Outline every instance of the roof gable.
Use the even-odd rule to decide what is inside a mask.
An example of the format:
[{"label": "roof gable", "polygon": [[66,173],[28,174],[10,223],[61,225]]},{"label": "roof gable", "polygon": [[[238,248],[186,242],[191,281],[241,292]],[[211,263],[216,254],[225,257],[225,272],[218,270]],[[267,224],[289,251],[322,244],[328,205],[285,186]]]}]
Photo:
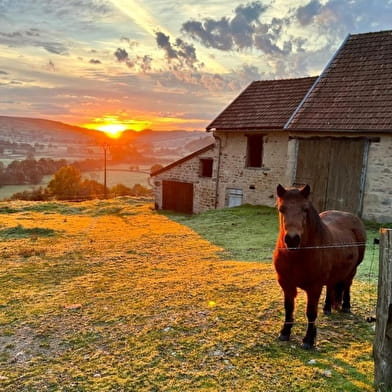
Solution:
[{"label": "roof gable", "polygon": [[385,130],[392,131],[392,31],[384,31],[380,32],[350,35],[343,44],[297,110],[288,124],[287,129],[310,130],[327,130],[376,131]]},{"label": "roof gable", "polygon": [[207,130],[217,129],[218,130],[238,130],[261,129],[281,129],[286,123],[309,89],[317,79],[316,77],[307,77],[305,78],[262,81],[253,82],[214,120],[207,126]]},{"label": "roof gable", "polygon": [[214,142],[210,144],[186,156],[174,162],[173,162],[166,166],[155,171],[150,174],[151,177],[158,175],[170,169],[195,157],[196,156],[201,154],[211,149],[215,146]]}]

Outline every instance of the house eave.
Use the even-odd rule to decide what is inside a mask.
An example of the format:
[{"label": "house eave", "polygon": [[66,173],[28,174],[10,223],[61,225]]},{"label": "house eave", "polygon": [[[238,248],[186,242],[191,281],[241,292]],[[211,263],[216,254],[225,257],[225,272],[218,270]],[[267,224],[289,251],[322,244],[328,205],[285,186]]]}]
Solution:
[{"label": "house eave", "polygon": [[227,128],[215,128],[207,129],[208,132],[224,132],[233,133],[238,132],[236,133],[245,132],[255,132],[276,131],[281,132],[288,131],[281,127],[273,126],[266,126],[264,127],[247,127]]},{"label": "house eave", "polygon": [[392,134],[392,129],[354,129],[332,128],[321,128],[317,129],[313,128],[305,128],[288,128],[284,130],[289,132],[290,134],[297,133],[306,133],[325,134],[329,134],[333,133],[338,134],[356,134],[360,135],[371,134]]}]

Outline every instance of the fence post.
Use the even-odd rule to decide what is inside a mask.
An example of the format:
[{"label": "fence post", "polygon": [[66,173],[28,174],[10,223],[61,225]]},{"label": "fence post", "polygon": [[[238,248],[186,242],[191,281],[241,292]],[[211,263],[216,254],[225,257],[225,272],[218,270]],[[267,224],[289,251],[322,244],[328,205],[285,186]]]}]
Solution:
[{"label": "fence post", "polygon": [[378,290],[376,317],[376,324],[374,344],[373,349],[374,353],[375,371],[375,386],[379,392],[392,392],[392,229],[380,229],[380,248],[379,267]]}]

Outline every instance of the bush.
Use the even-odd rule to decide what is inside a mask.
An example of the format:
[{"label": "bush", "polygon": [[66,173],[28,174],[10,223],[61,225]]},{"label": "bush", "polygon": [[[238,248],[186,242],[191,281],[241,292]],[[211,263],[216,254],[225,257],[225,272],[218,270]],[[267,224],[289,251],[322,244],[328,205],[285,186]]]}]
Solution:
[{"label": "bush", "polygon": [[117,184],[110,189],[110,194],[115,197],[118,196],[124,196],[131,195],[132,191],[132,189],[122,184]]},{"label": "bush", "polygon": [[11,200],[19,200],[38,201],[46,201],[50,199],[50,194],[47,189],[47,188],[40,187],[29,191],[25,191],[16,193],[11,196]]}]

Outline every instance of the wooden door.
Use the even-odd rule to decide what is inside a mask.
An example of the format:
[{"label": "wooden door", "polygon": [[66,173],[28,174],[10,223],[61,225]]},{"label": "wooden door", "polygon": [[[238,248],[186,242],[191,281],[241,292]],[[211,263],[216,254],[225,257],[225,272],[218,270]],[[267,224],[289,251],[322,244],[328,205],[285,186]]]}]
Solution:
[{"label": "wooden door", "polygon": [[322,142],[318,139],[307,139],[305,140],[298,140],[297,166],[295,182],[295,185],[301,186],[307,184],[309,184],[311,188],[312,201],[315,207],[320,211],[324,210],[324,201],[327,190],[329,158],[330,148],[330,139],[326,139]]},{"label": "wooden door", "polygon": [[299,185],[308,183],[311,187],[312,191],[312,200],[314,204],[319,211],[330,209],[337,209],[352,212],[360,215],[362,206],[363,186],[363,179],[365,174],[368,143],[367,139],[329,138],[319,138],[315,139],[299,139],[297,166],[295,183]]},{"label": "wooden door", "polygon": [[162,184],[162,208],[168,210],[192,214],[193,212],[193,184],[189,183],[173,181],[163,181]]}]

